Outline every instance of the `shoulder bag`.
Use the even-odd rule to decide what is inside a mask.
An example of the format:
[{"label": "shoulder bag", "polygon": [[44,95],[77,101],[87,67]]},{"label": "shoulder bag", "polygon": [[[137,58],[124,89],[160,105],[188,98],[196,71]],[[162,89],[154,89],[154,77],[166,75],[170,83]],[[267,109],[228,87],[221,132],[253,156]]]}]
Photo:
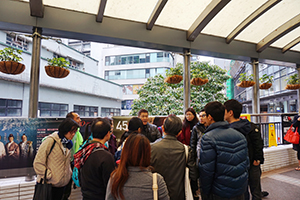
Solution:
[{"label": "shoulder bag", "polygon": [[158,200],[158,190],[157,177],[157,173],[153,173],[153,187],[152,185],[153,193],[153,198],[154,200]]},{"label": "shoulder bag", "polygon": [[292,131],[293,127],[293,125],[291,125],[291,126],[288,130],[285,136],[284,137],[285,140],[293,144],[299,144],[299,139],[300,139],[299,137],[298,128],[297,126],[295,132]]},{"label": "shoulder bag", "polygon": [[[189,169],[187,166],[185,169],[185,199],[188,200],[193,200],[193,196],[190,183],[189,174]],[[186,160],[186,164],[188,161],[188,146],[186,145],[184,145],[185,149]]]},{"label": "shoulder bag", "polygon": [[56,141],[54,139],[54,141],[53,145],[52,145],[49,153],[46,158],[46,168],[44,176],[44,179],[41,179],[40,183],[38,183],[35,185],[35,189],[34,193],[33,200],[52,200],[52,184],[47,183],[47,178],[46,180],[47,172],[47,161],[48,157],[52,151],[55,145]]}]

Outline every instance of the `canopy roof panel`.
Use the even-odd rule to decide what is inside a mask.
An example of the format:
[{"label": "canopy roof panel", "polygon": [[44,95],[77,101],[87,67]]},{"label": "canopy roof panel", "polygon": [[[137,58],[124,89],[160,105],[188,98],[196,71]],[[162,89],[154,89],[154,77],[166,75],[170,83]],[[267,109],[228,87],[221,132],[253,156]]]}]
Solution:
[{"label": "canopy roof panel", "polygon": [[[262,60],[275,60],[300,64],[300,27],[300,0],[253,0],[249,1],[241,0],[184,0],[81,0],[1,0],[0,13],[0,29],[16,31],[30,32],[34,26],[43,28],[43,34],[62,37],[140,47],[161,49],[171,51],[177,51],[181,52],[185,49],[189,49],[194,53],[225,58],[249,60],[253,57]],[[148,26],[150,19],[154,26]]]}]

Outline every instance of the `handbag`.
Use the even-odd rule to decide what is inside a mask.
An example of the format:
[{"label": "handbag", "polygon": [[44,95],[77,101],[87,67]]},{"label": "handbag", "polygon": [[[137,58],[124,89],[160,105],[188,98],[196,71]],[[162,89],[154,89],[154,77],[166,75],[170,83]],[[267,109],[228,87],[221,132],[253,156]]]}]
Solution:
[{"label": "handbag", "polygon": [[158,190],[157,177],[157,173],[153,173],[153,187],[152,185],[153,193],[153,198],[154,200],[158,200]]},{"label": "handbag", "polygon": [[41,179],[40,183],[38,183],[35,185],[35,189],[34,193],[33,200],[52,200],[52,184],[47,183],[46,174],[47,176],[47,161],[48,157],[53,149],[56,142],[54,139],[54,142],[51,148],[49,153],[46,158],[46,171],[45,169],[44,179]]},{"label": "handbag", "polygon": [[292,131],[293,125],[291,125],[291,126],[288,130],[285,136],[284,137],[285,140],[293,144],[299,144],[299,139],[300,139],[299,137],[298,128],[297,126],[295,132]]},{"label": "handbag", "polygon": [[[190,168],[186,167],[185,172],[185,199],[188,200],[192,200],[194,199],[193,196],[190,183],[189,173],[189,169]],[[188,146],[184,145],[185,149],[186,159],[186,164],[188,161]]]}]

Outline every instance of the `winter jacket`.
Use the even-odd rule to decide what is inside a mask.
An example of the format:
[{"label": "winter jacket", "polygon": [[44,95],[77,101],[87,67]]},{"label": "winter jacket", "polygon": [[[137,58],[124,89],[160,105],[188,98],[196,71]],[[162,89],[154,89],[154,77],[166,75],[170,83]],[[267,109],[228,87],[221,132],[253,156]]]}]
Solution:
[{"label": "winter jacket", "polygon": [[188,162],[186,163],[185,147],[182,143],[178,141],[176,137],[171,135],[166,135],[161,141],[151,144],[151,164],[154,168],[154,172],[157,172],[163,176],[167,186],[169,194],[171,200],[185,199],[184,182],[184,178],[186,165],[190,170],[190,175],[189,173],[191,179],[196,180],[198,174],[194,167],[195,163],[191,157],[191,149],[189,148]]},{"label": "winter jacket", "polygon": [[214,194],[223,198],[232,198],[241,195],[246,191],[248,174],[247,171],[249,164],[247,145],[246,138],[239,132],[229,127],[228,123],[224,121],[212,123],[206,130],[205,133],[201,140],[200,159],[199,165],[200,175],[200,181],[203,194],[207,195]]},{"label": "winter jacket", "polygon": [[158,139],[161,138],[161,135],[159,131],[158,130],[156,125],[147,123],[147,125],[144,125],[142,133],[143,134],[149,139],[150,143],[154,142]]},{"label": "winter jacket", "polygon": [[[129,166],[127,169],[128,169],[129,176],[126,182],[125,183],[122,191],[124,196],[126,200],[153,200],[153,191],[152,187],[153,183],[153,175],[150,171],[146,170],[142,170],[138,167]],[[160,174],[157,174],[158,195],[158,199],[161,200],[169,200],[168,192],[166,184],[163,178]],[[111,185],[112,183],[111,178],[109,181],[106,194],[106,200],[115,200],[111,193]],[[120,200],[120,198],[116,199]]]},{"label": "winter jacket", "polygon": [[200,143],[201,139],[204,134],[205,129],[206,129],[204,125],[199,122],[193,127],[191,136],[190,141],[190,145],[192,152],[191,150],[191,155],[194,160],[195,161],[199,160],[200,150]]},{"label": "winter jacket", "polygon": [[[115,164],[114,159],[112,155],[108,150],[103,148],[95,149],[89,156],[80,170],[80,182],[82,195],[84,200],[104,200],[105,198],[107,185],[110,177],[111,172],[115,169]],[[95,140],[91,142],[96,142]]]},{"label": "winter jacket", "polygon": [[[42,143],[40,147],[34,160],[33,166],[35,171],[37,175],[37,182],[40,182],[41,178],[44,178],[45,171],[47,166],[47,174],[46,176],[48,183],[50,183],[55,187],[62,187],[68,184],[71,178],[71,173],[72,175],[70,164],[70,150],[64,147],[58,135],[58,132],[54,132],[54,133],[48,136]],[[50,154],[49,153],[52,146],[55,140],[56,142]],[[49,155],[47,160],[46,161],[47,155]]]},{"label": "winter jacket", "polygon": [[263,148],[264,146],[263,141],[261,137],[261,133],[259,129],[254,123],[250,122],[246,119],[241,119],[238,121],[234,122],[230,124],[230,127],[240,132],[246,137],[247,141],[248,153],[250,164],[252,164],[254,160],[260,160],[260,164],[264,164]]}]

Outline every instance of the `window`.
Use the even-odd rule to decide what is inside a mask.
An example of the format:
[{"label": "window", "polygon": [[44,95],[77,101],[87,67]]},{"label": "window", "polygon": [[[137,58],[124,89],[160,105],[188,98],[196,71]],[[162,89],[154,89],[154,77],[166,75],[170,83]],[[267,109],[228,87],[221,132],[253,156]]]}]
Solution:
[{"label": "window", "polygon": [[39,116],[44,117],[51,117],[66,116],[68,112],[68,104],[64,104],[50,103],[39,102],[38,111],[39,109]]},{"label": "window", "polygon": [[90,106],[74,105],[74,111],[80,115],[81,116],[87,116],[85,117],[89,116],[96,117],[98,116],[98,107]]},{"label": "window", "polygon": [[126,101],[122,101],[122,108],[121,106],[122,110],[131,110],[131,107],[133,103],[133,100],[124,100]]},{"label": "window", "polygon": [[7,34],[6,37],[6,44],[10,45],[23,50],[27,51],[28,49],[28,43],[25,38],[23,38],[17,35],[15,36]]},{"label": "window", "polygon": [[111,116],[109,117],[116,116],[120,116],[120,109],[118,108],[101,108],[101,115],[102,117],[106,117]]},{"label": "window", "polygon": [[22,116],[22,100],[18,100],[4,99],[0,99],[0,116]]}]

